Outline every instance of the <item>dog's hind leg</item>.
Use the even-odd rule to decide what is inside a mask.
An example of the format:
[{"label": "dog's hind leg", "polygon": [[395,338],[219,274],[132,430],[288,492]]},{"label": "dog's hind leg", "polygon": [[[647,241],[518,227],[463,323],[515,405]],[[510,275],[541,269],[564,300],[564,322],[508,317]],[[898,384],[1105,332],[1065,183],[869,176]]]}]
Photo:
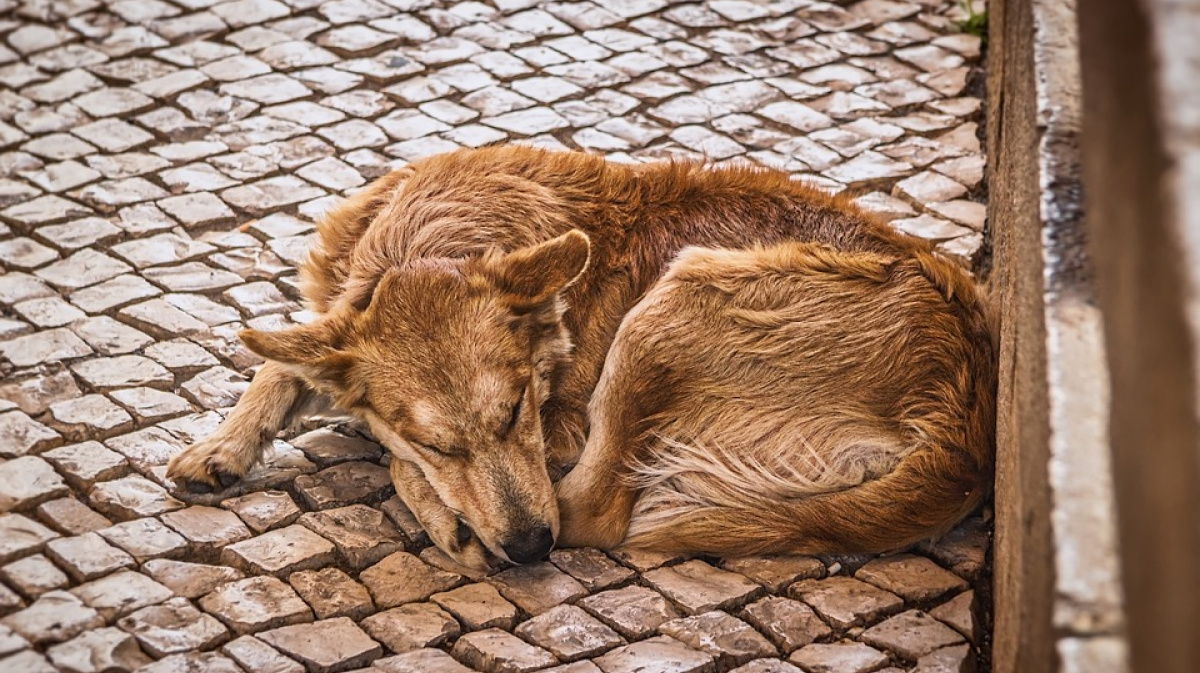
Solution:
[{"label": "dog's hind leg", "polygon": [[232,411],[214,434],[173,457],[168,467],[167,476],[194,490],[206,490],[228,486],[247,473],[262,456],[264,450],[278,432],[288,424],[296,414],[309,408],[317,395],[284,365],[268,361],[259,371]]},{"label": "dog's hind leg", "polygon": [[632,480],[636,466],[650,454],[659,440],[653,432],[653,418],[673,396],[674,376],[669,358],[672,304],[672,290],[660,281],[625,317],[608,352],[601,377],[589,403],[588,414],[590,429],[583,452],[576,467],[556,486],[560,513],[559,545],[610,548],[619,544],[625,537],[638,491]]}]

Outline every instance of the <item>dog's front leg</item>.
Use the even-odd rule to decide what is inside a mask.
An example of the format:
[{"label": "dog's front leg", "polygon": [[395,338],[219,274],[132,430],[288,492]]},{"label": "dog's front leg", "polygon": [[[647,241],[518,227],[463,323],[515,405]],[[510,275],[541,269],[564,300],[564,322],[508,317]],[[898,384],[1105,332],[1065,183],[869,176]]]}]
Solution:
[{"label": "dog's front leg", "polygon": [[259,371],[230,414],[213,435],[174,456],[168,466],[168,477],[196,491],[228,486],[246,474],[261,457],[266,446],[291,419],[297,410],[303,408],[314,393],[284,365],[268,361]]},{"label": "dog's front leg", "polygon": [[417,465],[393,456],[390,465],[390,474],[398,495],[424,528],[434,543],[454,561],[467,567],[481,570],[490,568],[489,555],[486,548],[466,524],[462,523],[456,513],[447,507],[436,494]]}]

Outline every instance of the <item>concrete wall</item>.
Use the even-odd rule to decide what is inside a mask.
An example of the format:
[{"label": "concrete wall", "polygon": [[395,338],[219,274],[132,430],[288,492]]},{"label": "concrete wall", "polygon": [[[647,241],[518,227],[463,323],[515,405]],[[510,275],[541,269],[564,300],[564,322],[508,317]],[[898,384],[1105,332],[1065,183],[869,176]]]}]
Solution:
[{"label": "concrete wall", "polygon": [[1200,670],[1200,518],[1200,404],[1197,342],[1200,338],[1200,3],[1195,0],[1081,0],[1080,19],[1085,109],[1084,124],[1088,224],[1092,237],[1112,382],[1111,437],[1127,605],[1130,659],[1133,670],[1157,673],[1193,673]]},{"label": "concrete wall", "polygon": [[1122,609],[1109,454],[1109,383],[1102,328],[1082,208],[1080,135],[1083,118],[1074,2],[1059,0],[996,0],[990,4],[989,87],[989,223],[994,239],[994,273],[991,279],[1002,313],[1002,332],[996,511],[994,672],[1000,673],[1083,672],[1118,673],[1125,670]]}]

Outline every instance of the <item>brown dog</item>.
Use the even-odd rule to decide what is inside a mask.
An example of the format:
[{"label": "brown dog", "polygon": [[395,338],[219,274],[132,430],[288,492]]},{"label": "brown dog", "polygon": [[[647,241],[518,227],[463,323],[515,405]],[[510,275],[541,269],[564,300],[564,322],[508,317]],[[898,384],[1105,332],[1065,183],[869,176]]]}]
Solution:
[{"label": "brown dog", "polygon": [[[431,157],[380,179],[326,217],[304,271],[304,294],[320,319],[283,332],[245,331],[244,342],[269,360],[215,436],[174,457],[169,476],[211,485],[245,474],[289,417],[323,402],[361,418],[390,451],[394,486],[440,548],[462,563],[481,567],[498,557],[521,563],[539,559],[554,545],[634,546],[669,551],[738,555],[769,552],[876,552],[897,549],[944,531],[980,502],[991,481],[996,372],[990,325],[981,295],[965,272],[932,252],[928,243],[898,234],[847,203],[791,181],[784,174],[750,167],[715,169],[691,162],[624,167],[593,156],[516,147],[497,147]],[[551,481],[573,467],[556,489]]]}]

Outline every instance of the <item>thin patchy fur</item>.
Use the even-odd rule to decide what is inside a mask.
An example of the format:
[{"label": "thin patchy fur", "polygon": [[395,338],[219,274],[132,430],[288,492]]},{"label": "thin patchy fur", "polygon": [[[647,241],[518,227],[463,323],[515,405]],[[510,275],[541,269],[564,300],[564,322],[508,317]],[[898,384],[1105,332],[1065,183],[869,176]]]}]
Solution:
[{"label": "thin patchy fur", "polygon": [[207,485],[244,474],[288,417],[312,407],[317,397],[363,418],[392,453],[396,490],[447,553],[468,565],[538,557],[551,543],[718,553],[888,551],[940,533],[978,504],[991,482],[995,393],[995,354],[987,308],[978,288],[960,267],[934,253],[928,243],[898,233],[849,204],[768,170],[677,162],[625,167],[588,155],[496,146],[430,157],[380,179],[325,217],[303,274],[305,298],[322,319],[284,333],[245,332],[249,347],[271,360],[216,435],[172,460],[170,476]]}]

